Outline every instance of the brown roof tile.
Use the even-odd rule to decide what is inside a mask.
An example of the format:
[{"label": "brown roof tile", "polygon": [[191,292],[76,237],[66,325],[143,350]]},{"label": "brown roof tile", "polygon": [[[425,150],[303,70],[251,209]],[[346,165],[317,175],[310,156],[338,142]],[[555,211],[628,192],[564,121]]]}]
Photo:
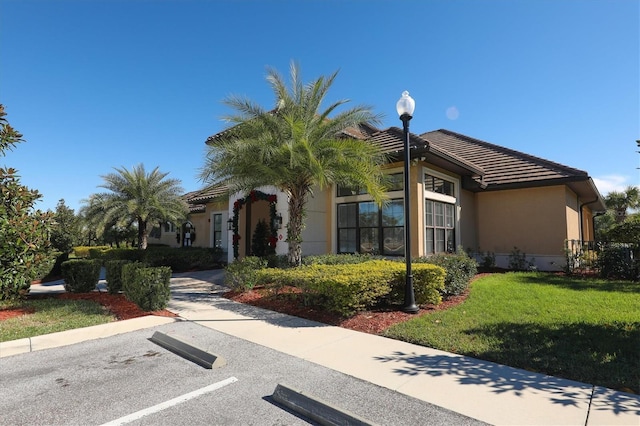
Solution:
[{"label": "brown roof tile", "polygon": [[588,179],[588,174],[584,171],[573,168],[544,159],[483,141],[450,131],[442,129],[436,131],[428,132],[421,135],[427,141],[445,151],[466,159],[482,168],[485,172],[484,183],[492,187],[505,185],[526,186],[535,183],[558,181],[571,181]]}]

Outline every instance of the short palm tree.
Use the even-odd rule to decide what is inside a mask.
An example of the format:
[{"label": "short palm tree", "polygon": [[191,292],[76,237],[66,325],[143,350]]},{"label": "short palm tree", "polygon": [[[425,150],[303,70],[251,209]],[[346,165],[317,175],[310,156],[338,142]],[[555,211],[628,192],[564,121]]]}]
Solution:
[{"label": "short palm tree", "polygon": [[640,207],[640,193],[638,187],[632,186],[628,186],[623,192],[613,191],[605,196],[605,203],[609,209],[614,210],[616,214],[616,221],[619,223],[624,222],[627,216],[627,209],[635,209]]},{"label": "short palm tree", "polygon": [[320,77],[308,84],[302,82],[297,64],[292,63],[290,69],[291,87],[287,86],[278,72],[269,68],[267,80],[274,92],[276,107],[270,110],[264,109],[247,98],[232,96],[224,100],[225,104],[235,110],[235,114],[224,118],[233,125],[209,143],[205,162],[200,175],[203,181],[209,183],[226,183],[230,192],[246,192],[265,185],[273,185],[288,196],[289,221],[287,225],[288,259],[293,266],[301,263],[302,250],[301,246],[306,203],[315,186],[321,189],[333,184],[364,188],[377,202],[382,203],[385,199],[383,174],[380,166],[386,161],[377,147],[366,141],[347,137],[344,131],[350,128],[378,124],[380,117],[372,113],[369,107],[359,106],[331,115],[349,100],[338,100],[321,111],[322,103],[337,75],[337,71],[327,78]]},{"label": "short palm tree", "polygon": [[168,174],[159,171],[157,167],[147,174],[144,165],[140,164],[130,171],[124,168],[114,168],[117,172],[102,176],[105,182],[101,187],[111,191],[106,193],[92,194],[83,209],[83,213],[99,235],[111,226],[127,227],[137,224],[138,240],[138,249],[147,249],[148,224],[167,221],[178,222],[186,218],[188,211],[188,206],[181,196],[183,190],[180,185],[180,181],[176,179],[165,179]]}]

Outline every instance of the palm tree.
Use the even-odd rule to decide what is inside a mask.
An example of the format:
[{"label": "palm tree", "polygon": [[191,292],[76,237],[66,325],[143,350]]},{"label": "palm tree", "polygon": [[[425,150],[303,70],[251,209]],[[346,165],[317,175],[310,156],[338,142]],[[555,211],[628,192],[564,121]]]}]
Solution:
[{"label": "palm tree", "polygon": [[605,196],[605,203],[609,209],[614,210],[616,215],[616,221],[619,223],[624,222],[627,216],[627,209],[635,209],[640,207],[640,193],[638,187],[632,186],[628,186],[623,192],[613,191]]},{"label": "palm tree", "polygon": [[180,197],[184,190],[180,187],[180,181],[176,179],[164,179],[168,174],[159,171],[157,167],[147,174],[144,165],[140,164],[131,171],[124,168],[114,168],[117,172],[102,176],[105,182],[101,187],[107,189],[112,192],[92,194],[83,209],[83,213],[94,226],[99,237],[107,229],[113,226],[126,227],[137,225],[138,239],[138,249],[147,249],[147,224],[165,221],[178,222],[185,218],[188,213],[187,203]]},{"label": "palm tree", "polygon": [[289,221],[287,225],[288,259],[293,266],[301,263],[302,250],[301,246],[306,203],[314,187],[324,188],[333,184],[337,184],[363,188],[380,204],[385,198],[382,172],[380,166],[385,160],[379,149],[369,142],[348,137],[343,133],[345,129],[377,124],[381,117],[373,114],[368,106],[357,106],[331,116],[336,109],[350,101],[339,100],[320,110],[329,89],[337,76],[337,71],[327,78],[321,76],[307,85],[302,82],[297,64],[292,61],[290,69],[291,86],[287,87],[280,74],[272,68],[268,69],[267,80],[274,92],[276,107],[268,111],[245,97],[231,96],[224,100],[225,104],[235,110],[235,114],[224,118],[233,125],[209,143],[206,159],[200,175],[203,181],[209,183],[226,183],[231,193],[248,191],[266,185],[271,185],[288,195]]}]

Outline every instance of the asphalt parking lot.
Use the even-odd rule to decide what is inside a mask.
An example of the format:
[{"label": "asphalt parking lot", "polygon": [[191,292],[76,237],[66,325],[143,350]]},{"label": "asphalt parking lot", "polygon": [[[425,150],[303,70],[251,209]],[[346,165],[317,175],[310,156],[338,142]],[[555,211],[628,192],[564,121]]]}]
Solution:
[{"label": "asphalt parking lot", "polygon": [[[301,425],[314,423],[283,407],[274,400],[273,394],[278,384],[286,384],[353,414],[373,424],[388,425],[474,425],[483,423],[445,409],[335,371],[217,331],[188,321],[179,322],[73,345],[0,358],[0,423],[4,425],[92,425],[115,424],[150,425]],[[227,364],[218,368],[206,369],[165,349],[149,339],[156,331],[175,337],[221,357]]]}]

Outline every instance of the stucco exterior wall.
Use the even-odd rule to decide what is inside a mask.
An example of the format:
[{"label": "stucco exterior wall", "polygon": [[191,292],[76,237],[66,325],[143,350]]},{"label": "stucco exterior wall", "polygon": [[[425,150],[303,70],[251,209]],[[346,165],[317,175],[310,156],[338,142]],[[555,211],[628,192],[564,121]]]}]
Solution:
[{"label": "stucco exterior wall", "polygon": [[332,196],[333,192],[331,188],[322,190],[316,188],[312,196],[308,197],[306,208],[305,228],[302,233],[302,252],[304,256],[322,254],[331,252],[331,215],[333,210]]},{"label": "stucco exterior wall", "polygon": [[495,252],[497,260],[502,258],[503,264],[497,266],[506,266],[505,259],[515,248],[538,260],[537,266],[542,269],[555,269],[554,265],[563,259],[564,242],[568,234],[567,220],[577,221],[577,217],[568,213],[570,209],[567,205],[567,193],[564,185],[556,186],[511,190],[479,192],[476,197],[478,245],[481,251]]},{"label": "stucco exterior wall", "polygon": [[193,247],[209,247],[209,225],[207,221],[208,214],[204,213],[198,213],[196,214],[192,214],[189,216],[189,220],[195,228],[196,239],[192,244]]},{"label": "stucco exterior wall", "polygon": [[573,239],[577,240],[581,239],[581,235],[579,211],[579,203],[578,196],[572,191],[568,188],[569,187],[565,188],[566,196],[565,194],[566,202],[566,214],[567,232],[565,238],[570,240]]},{"label": "stucco exterior wall", "polygon": [[460,238],[460,244],[464,250],[470,249],[474,251],[478,250],[478,231],[476,208],[476,194],[465,190],[461,190],[460,197],[459,222],[460,226],[459,230]]}]

